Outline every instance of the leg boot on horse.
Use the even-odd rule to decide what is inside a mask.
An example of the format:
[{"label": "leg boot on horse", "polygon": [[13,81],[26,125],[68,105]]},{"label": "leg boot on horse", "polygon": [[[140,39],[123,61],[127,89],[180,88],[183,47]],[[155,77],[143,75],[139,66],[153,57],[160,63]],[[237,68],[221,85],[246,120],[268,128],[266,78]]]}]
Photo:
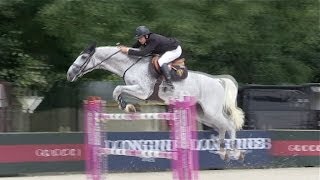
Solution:
[{"label": "leg boot on horse", "polygon": [[170,70],[167,63],[164,63],[160,68],[165,78],[164,85],[164,89],[162,90],[166,91],[167,91],[167,90],[171,92],[174,91],[174,86],[171,81],[171,77]]}]

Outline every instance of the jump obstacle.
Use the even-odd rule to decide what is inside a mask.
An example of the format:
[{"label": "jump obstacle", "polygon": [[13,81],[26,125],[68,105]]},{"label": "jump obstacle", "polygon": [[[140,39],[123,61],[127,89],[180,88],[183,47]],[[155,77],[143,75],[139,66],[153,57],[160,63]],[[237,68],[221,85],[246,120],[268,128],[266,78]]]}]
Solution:
[{"label": "jump obstacle", "polygon": [[[93,180],[102,180],[108,172],[108,168],[107,155],[117,155],[153,158],[163,158],[171,160],[173,175],[173,180],[198,180],[198,172],[199,168],[198,157],[198,151],[195,150],[195,142],[197,139],[197,134],[195,102],[194,97],[184,96],[185,97],[172,99],[170,102],[170,112],[158,113],[140,113],[118,114],[107,114],[101,112],[105,103],[98,98],[92,98],[84,101],[85,122],[86,165],[86,170],[87,178]],[[102,123],[106,122],[109,120],[130,120],[134,121],[139,120],[168,120],[171,124],[170,134],[172,142],[172,151],[152,151],[124,149],[116,149],[104,147],[102,141],[106,141],[106,133],[103,138],[100,132],[104,132],[101,128]]]}]

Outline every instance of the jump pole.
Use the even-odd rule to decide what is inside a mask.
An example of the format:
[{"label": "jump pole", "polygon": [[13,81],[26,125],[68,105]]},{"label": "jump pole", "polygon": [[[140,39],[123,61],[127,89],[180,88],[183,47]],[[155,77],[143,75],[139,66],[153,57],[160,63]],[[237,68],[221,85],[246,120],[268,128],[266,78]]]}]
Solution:
[{"label": "jump pole", "polygon": [[[101,180],[106,178],[102,175],[107,173],[107,155],[117,155],[141,157],[147,157],[171,159],[172,164],[173,178],[175,180],[198,180],[198,172],[199,168],[198,161],[198,152],[195,148],[197,137],[195,101],[193,97],[187,96],[180,98],[172,99],[170,102],[170,112],[160,113],[142,113],[120,114],[107,114],[102,112],[103,101],[99,98],[91,98],[84,102],[85,123],[86,163],[86,170],[87,178],[93,180]],[[112,149],[104,147],[101,147],[103,138],[105,141],[107,137],[101,137],[101,123],[111,120],[161,120],[168,120],[172,124],[170,132],[173,147],[171,152],[155,151],[147,151],[124,149]],[[102,161],[102,155],[104,159]]]}]

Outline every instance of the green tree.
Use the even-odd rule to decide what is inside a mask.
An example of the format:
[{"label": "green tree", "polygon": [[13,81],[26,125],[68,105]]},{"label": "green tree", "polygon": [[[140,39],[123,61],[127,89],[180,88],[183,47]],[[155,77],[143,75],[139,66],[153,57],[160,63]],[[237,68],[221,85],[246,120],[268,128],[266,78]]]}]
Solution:
[{"label": "green tree", "polygon": [[188,65],[193,69],[213,74],[232,74],[239,82],[246,83],[278,84],[283,83],[300,83],[316,81],[318,76],[319,56],[319,36],[317,24],[318,16],[317,1],[313,0],[306,2],[302,0],[291,1],[287,0],[279,1],[196,1],[174,1],[164,0],[155,2],[151,1],[128,1],[120,0],[111,2],[96,0],[88,2],[84,1],[66,1],[58,0],[42,9],[40,18],[49,34],[63,41],[63,47],[73,54],[78,53],[89,41],[96,40],[102,45],[112,45],[119,41],[128,44],[132,43],[133,30],[137,25],[146,24],[154,31],[165,35],[177,37],[182,43],[188,58]]},{"label": "green tree", "polygon": [[[96,40],[100,46],[113,45],[118,42],[129,45],[133,43],[133,35],[135,27],[143,24],[149,26],[152,31],[179,39],[183,46],[189,69],[201,71],[213,74],[231,74],[241,83],[274,84],[320,82],[320,57],[319,53],[320,47],[318,1],[314,0],[253,1],[245,0],[221,1],[203,0],[199,1],[185,0],[163,0],[159,1],[135,0],[118,0],[114,1],[100,0],[87,1],[83,0],[52,0],[46,1],[28,0],[14,0],[10,1],[0,1],[1,10],[0,15],[0,32],[1,60],[0,78],[14,82],[22,86],[41,88],[49,87],[55,82],[64,82],[67,69],[78,54],[87,44]],[[111,79],[116,78],[109,73],[98,71],[84,77],[88,78]]]},{"label": "green tree", "polygon": [[0,41],[0,48],[1,46],[0,55],[1,59],[0,64],[0,79],[7,80],[5,81],[13,82],[16,86],[28,88],[34,88],[38,89],[45,88],[48,84],[42,72],[42,68],[47,66],[39,59],[32,57],[29,53],[25,51],[22,37],[24,32],[19,23],[19,17],[24,16],[20,8],[24,3],[24,1],[18,0],[13,0],[11,1],[0,1],[0,30],[1,34]]}]

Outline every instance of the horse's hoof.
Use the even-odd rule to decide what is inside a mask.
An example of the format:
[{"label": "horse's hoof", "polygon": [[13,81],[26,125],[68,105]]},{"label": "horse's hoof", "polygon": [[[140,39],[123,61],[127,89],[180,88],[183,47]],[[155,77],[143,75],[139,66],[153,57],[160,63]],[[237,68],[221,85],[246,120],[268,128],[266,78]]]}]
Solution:
[{"label": "horse's hoof", "polygon": [[231,150],[227,150],[226,152],[223,160],[227,162],[231,159],[229,157],[230,151]]},{"label": "horse's hoof", "polygon": [[225,154],[220,153],[218,154],[220,157],[220,159],[224,160],[224,158]]},{"label": "horse's hoof", "polygon": [[136,110],[135,106],[131,104],[127,104],[125,108],[125,112],[129,113],[136,112]]},{"label": "horse's hoof", "polygon": [[227,155],[227,151],[224,149],[220,149],[219,154],[220,158],[223,160],[225,160]]},{"label": "horse's hoof", "polygon": [[136,112],[141,112],[141,105],[137,103],[133,105],[135,108]]},{"label": "horse's hoof", "polygon": [[238,160],[242,162],[244,161],[245,157],[245,152],[241,152],[239,156],[239,159]]}]

